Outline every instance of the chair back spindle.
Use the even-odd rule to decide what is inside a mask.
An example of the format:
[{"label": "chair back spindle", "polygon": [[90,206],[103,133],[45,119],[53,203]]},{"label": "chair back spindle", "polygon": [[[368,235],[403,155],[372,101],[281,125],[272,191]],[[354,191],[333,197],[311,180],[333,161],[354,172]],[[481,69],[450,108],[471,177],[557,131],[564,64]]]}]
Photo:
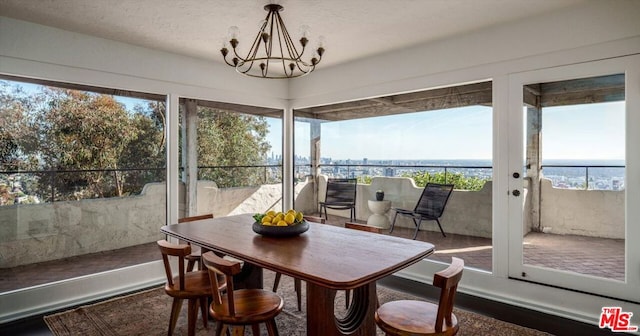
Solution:
[{"label": "chair back spindle", "polygon": [[463,260],[459,258],[453,257],[451,265],[446,269],[440,272],[435,273],[433,282],[433,286],[441,288],[435,328],[440,333],[443,329],[443,323],[446,323],[446,326],[451,327],[452,325],[452,316],[455,297],[457,290],[458,284],[461,279],[464,266]]},{"label": "chair back spindle", "polygon": [[[232,327],[231,335],[244,335],[244,325],[251,325],[255,335],[259,334],[259,323],[265,323],[270,336],[278,336],[275,318],[281,311],[284,303],[282,298],[276,294],[262,289],[240,289],[236,291],[233,284],[234,276],[242,272],[240,261],[224,259],[211,252],[206,252],[202,257],[203,263],[208,272],[213,296],[213,301],[210,306],[209,313],[211,317],[217,320],[216,336],[225,335],[225,327]],[[225,289],[219,280],[223,278],[226,283]]]},{"label": "chair back spindle", "polygon": [[185,261],[184,257],[191,253],[191,245],[174,245],[165,240],[161,240],[157,242],[157,243],[161,252],[166,275],[169,285],[174,286],[172,269],[170,261],[168,256],[173,256],[178,258],[179,287],[180,291],[185,289]]}]

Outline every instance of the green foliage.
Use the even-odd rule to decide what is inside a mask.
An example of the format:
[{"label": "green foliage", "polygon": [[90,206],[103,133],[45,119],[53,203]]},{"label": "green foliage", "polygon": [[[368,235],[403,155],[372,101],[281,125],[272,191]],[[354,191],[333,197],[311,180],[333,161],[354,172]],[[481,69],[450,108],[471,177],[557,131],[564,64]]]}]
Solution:
[{"label": "green foliage", "polygon": [[[21,185],[31,195],[37,195],[44,200],[69,200],[98,197],[123,196],[140,191],[146,182],[164,180],[164,120],[159,124],[151,116],[164,113],[164,108],[155,110],[137,106],[138,113],[131,112],[109,95],[47,87],[28,94],[19,90],[16,84],[13,89],[3,81],[0,93],[0,114],[13,116],[10,121],[0,125],[10,125],[0,129],[0,138],[11,144],[1,155],[3,169],[54,171],[22,176]],[[160,171],[142,172],[126,172],[122,169],[160,167]],[[64,172],[82,170],[83,172]]]},{"label": "green foliage", "polygon": [[357,183],[360,184],[371,184],[372,181],[372,177],[367,175],[361,175],[357,177]]},{"label": "green foliage", "polygon": [[268,125],[265,118],[251,115],[241,114],[230,111],[199,107],[198,112],[199,121],[198,126],[198,166],[205,167],[236,166],[238,168],[201,168],[199,174],[199,179],[215,181],[219,187],[253,186],[270,182],[267,169],[263,167],[241,167],[245,166],[254,166],[266,164],[266,156],[271,147],[266,138],[268,131]]},{"label": "green foliage", "polygon": [[410,174],[408,173],[401,176],[404,177],[408,177],[413,179],[417,186],[424,187],[428,182],[437,183],[441,183],[454,184],[454,188],[460,190],[467,190],[476,191],[481,189],[488,180],[489,179],[483,179],[476,177],[467,177],[463,174],[458,172],[447,172],[447,174],[440,172],[432,173],[425,171],[415,172]]},{"label": "green foliage", "polygon": [[[88,92],[47,87],[27,93],[18,85],[0,80],[0,170],[32,170],[44,172],[22,177],[19,184],[30,195],[36,195],[46,201],[121,196],[139,193],[147,182],[164,181],[166,173],[165,103],[153,101],[135,107],[130,112],[112,96]],[[199,166],[235,166],[238,168],[221,168],[201,169],[199,178],[215,181],[220,187],[255,185],[281,180],[281,172],[274,174],[265,167],[237,167],[265,165],[270,145],[267,141],[268,126],[266,118],[199,106],[198,141]],[[18,190],[12,191],[8,175],[0,175],[1,200],[5,205],[16,197]]]}]

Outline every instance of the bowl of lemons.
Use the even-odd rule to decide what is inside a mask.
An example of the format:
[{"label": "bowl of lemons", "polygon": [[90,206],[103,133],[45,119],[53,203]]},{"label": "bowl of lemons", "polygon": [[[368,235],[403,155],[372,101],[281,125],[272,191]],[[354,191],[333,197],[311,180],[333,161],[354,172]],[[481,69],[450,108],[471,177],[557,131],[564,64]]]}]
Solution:
[{"label": "bowl of lemons", "polygon": [[255,214],[253,217],[255,221],[252,227],[254,232],[265,236],[280,237],[288,237],[300,235],[308,230],[309,226],[307,222],[303,218],[302,212],[299,212],[292,209],[284,212],[269,211],[263,214]]}]

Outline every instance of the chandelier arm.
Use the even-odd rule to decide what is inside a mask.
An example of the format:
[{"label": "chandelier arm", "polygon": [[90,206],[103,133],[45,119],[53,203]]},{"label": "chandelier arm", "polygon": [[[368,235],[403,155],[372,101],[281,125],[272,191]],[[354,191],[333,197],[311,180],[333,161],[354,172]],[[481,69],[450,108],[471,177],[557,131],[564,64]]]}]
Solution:
[{"label": "chandelier arm", "polygon": [[294,42],[285,26],[283,21],[281,17],[279,16],[278,15],[279,21],[280,23],[283,28],[283,35],[285,39],[286,44],[288,53],[290,58],[295,60],[297,61],[301,61],[301,58],[304,52],[305,47],[303,46],[302,50],[299,54]]},{"label": "chandelier arm", "polygon": [[[311,66],[302,60],[302,57],[306,48],[304,44],[299,54],[298,51],[281,17],[278,17],[281,23],[283,28],[283,35],[289,58],[294,63],[295,67],[294,69],[290,69],[290,74],[287,76],[289,77],[293,76],[294,70],[296,67],[302,74],[306,74],[313,71],[314,66]],[[287,69],[286,65],[283,59],[283,66],[285,73],[287,73]],[[282,52],[284,59],[284,53]]]},{"label": "chandelier arm", "polygon": [[262,70],[262,77],[267,77],[269,68],[269,59],[271,59],[273,49],[274,33],[274,22],[276,25],[276,29],[278,29],[276,18],[280,16],[277,11],[270,11],[269,15],[269,32],[270,36],[268,46],[265,41],[265,50],[267,57],[265,64],[265,66]]},{"label": "chandelier arm", "polygon": [[[252,69],[255,61],[256,55],[259,49],[260,39],[265,26],[267,23],[265,22],[260,29],[257,34],[247,54],[246,58],[243,58],[237,54],[236,48],[234,48],[234,54],[243,62],[238,64],[236,68],[239,72],[245,74]],[[244,70],[241,70],[240,67],[248,63],[248,67]]]},{"label": "chandelier arm", "polygon": [[231,63],[227,60],[226,56],[225,55],[224,60],[227,65],[235,67],[235,65]]},{"label": "chandelier arm", "polygon": [[[293,71],[290,73],[287,72],[287,65],[285,61],[286,58],[284,53],[282,43],[283,45],[283,37],[282,30],[286,31],[286,27],[284,27],[283,23],[279,14],[276,14],[276,19],[278,19],[276,26],[276,30],[278,41],[278,45],[280,52],[280,59],[283,69],[283,71],[286,77],[290,77],[293,75]],[[285,37],[284,41],[285,45],[288,42]]]}]

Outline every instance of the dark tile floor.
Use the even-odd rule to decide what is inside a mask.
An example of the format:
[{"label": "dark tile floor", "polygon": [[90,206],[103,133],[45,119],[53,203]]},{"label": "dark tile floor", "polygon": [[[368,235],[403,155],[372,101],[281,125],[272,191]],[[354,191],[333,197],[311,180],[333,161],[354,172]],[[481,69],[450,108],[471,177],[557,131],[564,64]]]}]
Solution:
[{"label": "dark tile floor", "polygon": [[[525,263],[615,279],[624,281],[624,240],[596,238],[568,235],[558,235],[538,233],[530,233],[524,238],[524,255]],[[46,283],[124,267],[160,259],[155,242],[130,247],[35,264],[0,270],[0,292],[25,288]],[[492,271],[492,239],[450,234],[444,237],[437,231],[420,231],[416,239],[433,243],[436,247],[436,251],[429,259],[449,262],[452,256],[463,258],[466,266],[488,271]],[[396,227],[392,235],[410,239],[413,235],[414,229]],[[348,219],[336,216],[329,216],[328,224],[343,225]],[[432,223],[424,223],[422,228],[426,228]]]}]

